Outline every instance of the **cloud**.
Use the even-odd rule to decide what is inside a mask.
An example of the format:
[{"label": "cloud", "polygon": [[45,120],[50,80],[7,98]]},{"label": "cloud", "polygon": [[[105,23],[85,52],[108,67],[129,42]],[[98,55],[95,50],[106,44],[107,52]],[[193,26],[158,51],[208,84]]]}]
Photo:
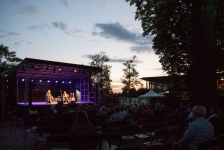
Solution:
[{"label": "cloud", "polygon": [[69,5],[67,0],[61,0],[62,3],[68,8],[69,8]]},{"label": "cloud", "polygon": [[137,46],[131,46],[131,48],[130,48],[132,52],[141,53],[143,53],[154,52],[151,46],[147,45],[141,45],[143,46],[139,45],[135,45]]},{"label": "cloud", "polygon": [[39,6],[34,5],[32,6],[25,6],[19,11],[13,14],[15,16],[23,15],[26,16],[30,17],[39,18],[39,17],[41,14],[41,12],[39,8],[37,7]]},{"label": "cloud", "polygon": [[68,26],[68,25],[61,21],[55,21],[57,22],[52,22],[52,25],[56,28],[58,28],[62,30],[62,31],[66,31]]},{"label": "cloud", "polygon": [[48,24],[44,23],[44,24],[33,26],[28,27],[28,29],[33,30],[44,31],[47,27],[48,29],[52,27]]},{"label": "cloud", "polygon": [[[10,36],[17,36],[21,35],[21,34],[14,32],[9,32],[4,35],[0,35],[1,38],[4,38]],[[2,32],[3,32],[3,31],[2,30]]]},{"label": "cloud", "polygon": [[[110,58],[109,56],[109,62],[108,63],[112,62],[117,63],[125,63],[123,62],[127,61],[127,59],[117,58]],[[94,55],[90,54],[88,54],[86,55],[81,56],[89,59],[92,59]],[[136,60],[133,62],[138,63],[142,63],[142,61]]]},{"label": "cloud", "polygon": [[[132,52],[143,53],[150,51],[151,51],[150,45],[152,45],[152,41],[153,37],[148,35],[144,37],[143,38],[142,34],[131,31],[127,29],[119,23],[96,23],[95,25],[96,29],[91,33],[93,34],[91,35],[98,36],[108,39],[113,39],[119,41],[127,42],[131,44],[133,44],[136,46],[132,46],[131,49]],[[96,30],[99,29],[101,30]]]}]

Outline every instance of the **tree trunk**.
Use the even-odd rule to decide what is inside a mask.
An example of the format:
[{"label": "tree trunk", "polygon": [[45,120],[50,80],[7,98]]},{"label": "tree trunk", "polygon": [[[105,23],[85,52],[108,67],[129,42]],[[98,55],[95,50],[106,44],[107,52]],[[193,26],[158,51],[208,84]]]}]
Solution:
[{"label": "tree trunk", "polygon": [[206,0],[193,0],[193,11],[192,15],[193,31],[192,48],[193,52],[192,77],[193,84],[192,87],[193,95],[192,100],[195,105],[200,105],[204,106],[208,109],[213,105],[218,105],[218,100],[216,80],[216,61],[215,34],[215,23],[216,11],[217,5],[219,0],[212,0],[214,1]]}]

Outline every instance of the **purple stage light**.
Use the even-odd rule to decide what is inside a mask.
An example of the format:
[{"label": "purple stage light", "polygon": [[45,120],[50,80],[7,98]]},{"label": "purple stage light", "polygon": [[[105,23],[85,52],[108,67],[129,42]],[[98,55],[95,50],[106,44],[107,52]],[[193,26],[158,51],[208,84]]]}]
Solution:
[{"label": "purple stage light", "polygon": [[58,81],[55,81],[55,83],[58,83]]},{"label": "purple stage light", "polygon": [[51,81],[48,80],[47,82],[49,83]]},{"label": "purple stage light", "polygon": [[61,82],[64,83],[64,81]]},{"label": "purple stage light", "polygon": [[22,81],[25,81],[25,79],[22,79]]},{"label": "purple stage light", "polygon": [[42,82],[42,80],[39,80],[39,82]]},{"label": "purple stage light", "polygon": [[31,82],[33,82],[33,79],[31,79]]},{"label": "purple stage light", "polygon": [[69,84],[71,84],[71,81],[69,81]]}]

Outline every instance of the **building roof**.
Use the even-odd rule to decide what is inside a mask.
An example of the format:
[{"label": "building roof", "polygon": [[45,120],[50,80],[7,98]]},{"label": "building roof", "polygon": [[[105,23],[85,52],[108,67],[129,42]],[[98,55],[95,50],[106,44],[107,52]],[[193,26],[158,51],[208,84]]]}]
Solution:
[{"label": "building roof", "polygon": [[36,79],[34,78],[45,79],[59,79],[57,80],[64,79],[70,80],[75,79],[79,79],[85,76],[89,76],[97,74],[102,72],[102,68],[89,66],[75,64],[60,62],[44,60],[29,58],[25,58],[11,73],[11,74],[16,72],[18,78],[19,77],[24,77],[31,78]]}]

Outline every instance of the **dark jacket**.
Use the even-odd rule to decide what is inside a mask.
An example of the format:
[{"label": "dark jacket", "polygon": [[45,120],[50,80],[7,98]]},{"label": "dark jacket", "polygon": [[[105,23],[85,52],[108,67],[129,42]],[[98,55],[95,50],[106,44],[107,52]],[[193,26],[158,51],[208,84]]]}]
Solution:
[{"label": "dark jacket", "polygon": [[84,135],[93,134],[95,133],[95,129],[92,124],[88,119],[87,121],[81,122],[75,122],[71,127],[70,131],[71,135],[77,136],[78,135]]}]

